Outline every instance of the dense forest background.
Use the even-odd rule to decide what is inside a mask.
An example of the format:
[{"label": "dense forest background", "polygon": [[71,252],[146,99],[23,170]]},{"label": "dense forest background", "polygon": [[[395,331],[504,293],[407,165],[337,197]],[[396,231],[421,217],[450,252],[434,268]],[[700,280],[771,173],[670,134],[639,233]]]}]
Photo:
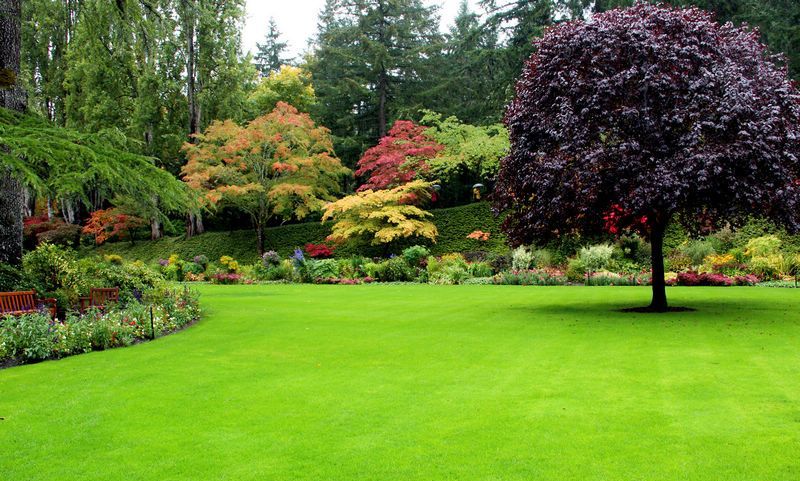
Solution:
[{"label": "dense forest background", "polygon": [[[255,54],[242,54],[241,33],[245,16],[244,0],[28,0],[23,3],[21,62],[29,109],[57,125],[89,134],[111,128],[123,132],[139,153],[156,159],[157,165],[177,176],[186,162],[184,144],[217,120],[231,119],[240,124],[270,112],[278,100],[288,100],[331,131],[336,154],[351,170],[364,152],[386,134],[397,119],[420,120],[428,111],[456,117],[468,125],[491,125],[500,122],[522,65],[533,51],[532,40],[554,23],[587,18],[596,12],[632,4],[634,0],[482,0],[476,12],[463,3],[452,26],[445,32],[435,9],[418,0],[328,0],[319,15],[316,34],[302,58],[289,59],[277,24],[264,18],[268,33]],[[756,26],[773,52],[785,54],[792,77],[800,76],[800,2],[793,0],[672,0],[672,5],[695,5],[714,12],[719,20]],[[290,63],[299,68],[276,84],[289,92],[276,91],[275,80],[282,65]],[[64,204],[62,209],[82,215],[76,199],[75,210]],[[344,187],[348,190],[357,188],[357,180]]]}]

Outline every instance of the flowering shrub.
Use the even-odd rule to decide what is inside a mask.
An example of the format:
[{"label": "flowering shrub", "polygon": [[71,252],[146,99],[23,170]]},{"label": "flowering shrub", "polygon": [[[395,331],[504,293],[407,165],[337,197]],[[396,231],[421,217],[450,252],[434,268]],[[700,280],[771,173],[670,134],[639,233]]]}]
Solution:
[{"label": "flowering shrub", "polygon": [[242,277],[240,274],[232,273],[216,273],[211,276],[210,279],[213,284],[238,284],[242,282]]},{"label": "flowering shrub", "polygon": [[281,257],[277,252],[273,251],[266,251],[262,256],[262,263],[264,267],[274,267],[278,266],[281,262]]},{"label": "flowering shrub", "polygon": [[531,285],[542,286],[565,285],[569,283],[568,279],[564,273],[558,270],[542,269],[531,269],[527,270],[514,270],[501,273],[494,277],[494,283],[504,285]]},{"label": "flowering shrub", "polygon": [[355,285],[374,282],[374,279],[370,277],[366,277],[362,278],[321,278],[315,279],[314,283],[317,284],[344,285]]},{"label": "flowering shrub", "polygon": [[305,250],[308,255],[313,258],[318,259],[323,259],[332,257],[334,252],[335,248],[322,243],[318,244],[308,243],[305,246]]},{"label": "flowering shrub", "polygon": [[490,238],[491,234],[490,232],[485,232],[480,230],[476,230],[466,236],[469,239],[471,239],[483,242],[487,242]]},{"label": "flowering shrub", "polygon": [[587,283],[594,286],[633,286],[650,285],[652,281],[652,278],[649,272],[647,272],[636,274],[622,274],[605,271],[591,273],[588,278]]},{"label": "flowering shrub", "polygon": [[[33,362],[92,351],[127,346],[139,341],[153,338],[179,329],[198,319],[200,312],[197,294],[187,289],[171,290],[158,288],[147,295],[144,303],[136,301],[118,305],[105,312],[91,310],[83,314],[71,312],[61,321],[52,319],[46,314],[30,314],[22,316],[0,318],[0,361],[19,363]],[[151,305],[153,314],[152,324],[150,316]]]},{"label": "flowering shrub", "polygon": [[203,270],[207,269],[209,262],[209,260],[207,256],[203,255],[196,255],[193,259],[193,263],[200,265],[203,269]]},{"label": "flowering shrub", "polygon": [[688,272],[684,273],[678,273],[676,279],[667,281],[669,285],[692,286],[732,286],[736,285],[743,286],[755,285],[760,281],[756,276],[748,275],[731,277],[721,274],[707,273]]},{"label": "flowering shrub", "polygon": [[223,256],[218,260],[221,266],[226,269],[227,273],[232,274],[236,273],[239,269],[239,263],[230,256]]}]

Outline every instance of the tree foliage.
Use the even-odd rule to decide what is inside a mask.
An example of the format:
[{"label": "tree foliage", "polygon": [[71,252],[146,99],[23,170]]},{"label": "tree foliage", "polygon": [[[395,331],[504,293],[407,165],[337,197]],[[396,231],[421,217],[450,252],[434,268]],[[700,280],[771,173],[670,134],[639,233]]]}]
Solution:
[{"label": "tree foliage", "polygon": [[126,214],[117,208],[95,210],[91,215],[89,220],[83,228],[83,233],[94,236],[96,244],[100,245],[109,240],[115,239],[120,240],[126,239],[131,237],[131,231],[147,224],[144,219]]},{"label": "tree foliage", "polygon": [[114,129],[107,129],[94,134],[82,134],[69,129],[56,127],[40,117],[16,113],[0,108],[0,162],[13,170],[21,181],[43,197],[70,199],[90,207],[101,207],[103,203],[119,196],[125,196],[139,204],[151,206],[151,216],[166,218],[167,213],[185,210],[188,202],[187,192],[183,185],[168,172],[156,166],[154,159],[132,153],[136,148],[124,134]]},{"label": "tree foliage", "polygon": [[444,118],[441,114],[428,111],[421,120],[421,124],[426,127],[425,134],[444,147],[437,156],[428,161],[430,176],[446,183],[459,181],[476,183],[493,179],[498,172],[501,158],[507,154],[509,147],[508,130],[501,124],[494,124],[487,126],[477,126],[464,123],[455,117]]},{"label": "tree foliage", "polygon": [[273,112],[255,119],[243,127],[230,120],[214,123],[203,133],[196,137],[196,144],[187,143],[184,148],[189,162],[183,168],[183,180],[199,194],[207,206],[232,205],[251,216],[259,235],[259,252],[263,252],[263,229],[271,219],[299,220],[322,210],[325,202],[333,200],[340,191],[340,179],[349,172],[335,156],[329,131],[323,127],[316,126],[308,115],[283,102],[279,102]]},{"label": "tree foliage", "polygon": [[389,126],[395,119],[425,106],[434,77],[435,64],[432,59],[440,47],[441,36],[433,9],[425,6],[421,0],[328,0],[321,14],[314,52],[308,63],[320,101],[319,118],[338,137],[337,150],[346,158],[355,160],[363,151],[363,147],[386,135]]},{"label": "tree foliage", "polygon": [[311,112],[317,101],[310,74],[300,68],[284,65],[273,71],[266,77],[261,80],[249,97],[257,117],[273,111],[279,102],[284,102],[296,108],[301,112]]},{"label": "tree foliage", "polygon": [[289,63],[289,59],[285,57],[288,44],[281,40],[281,33],[274,18],[270,17],[268,24],[268,29],[264,39],[264,43],[257,43],[257,51],[254,57],[255,66],[263,76],[268,76],[272,73],[277,71],[283,66]]},{"label": "tree foliage", "polygon": [[386,137],[381,138],[378,144],[366,151],[363,157],[359,160],[355,174],[368,178],[358,189],[359,191],[381,189],[395,187],[409,182],[428,170],[427,161],[437,155],[444,147],[425,134],[425,128],[410,121],[398,120],[394,125]]},{"label": "tree foliage", "polygon": [[396,240],[413,237],[423,237],[435,242],[438,232],[430,213],[418,206],[430,201],[433,190],[432,183],[416,180],[387,190],[366,190],[328,204],[323,215],[323,221],[330,220],[334,222],[329,240],[337,242],[344,242],[351,239],[367,240],[373,245],[387,244]]},{"label": "tree foliage", "polygon": [[749,213],[768,216],[792,230],[800,230],[800,142],[800,95],[783,68],[776,66],[755,32],[728,24],[719,26],[708,13],[699,10],[643,5],[599,14],[587,22],[566,23],[553,28],[536,44],[537,51],[527,65],[506,118],[511,140],[510,154],[503,160],[496,188],[496,209],[509,212],[504,228],[515,245],[575,231],[593,233],[602,231],[607,213],[620,208],[632,222],[647,219],[647,233],[653,242],[654,308],[666,309],[661,252],[664,231],[671,219],[687,223],[699,218],[732,220]]}]

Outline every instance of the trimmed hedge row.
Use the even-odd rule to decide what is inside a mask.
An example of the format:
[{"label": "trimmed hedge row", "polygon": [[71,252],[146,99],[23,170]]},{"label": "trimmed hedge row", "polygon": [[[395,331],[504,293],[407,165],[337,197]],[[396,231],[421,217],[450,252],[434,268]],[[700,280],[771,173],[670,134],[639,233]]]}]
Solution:
[{"label": "trimmed hedge row", "polygon": [[[485,251],[502,252],[506,250],[505,238],[500,231],[501,220],[493,215],[488,203],[482,202],[452,208],[431,210],[440,235],[436,244],[418,239],[411,239],[388,246],[359,245],[351,243],[339,247],[336,251],[337,258],[355,255],[377,256],[400,252],[405,247],[416,244],[427,245],[435,255],[453,252]],[[210,232],[188,239],[181,237],[169,237],[157,241],[117,242],[85,250],[84,254],[117,254],[129,259],[150,262],[168,258],[172,254],[177,254],[186,260],[202,253],[212,260],[227,255],[247,264],[257,261],[256,234],[251,229],[229,232]],[[303,247],[307,243],[321,243],[330,233],[330,225],[317,222],[309,222],[265,229],[265,245],[268,250],[274,250],[284,257],[290,255],[296,247]],[[476,230],[492,233],[490,239],[485,242],[467,239],[467,235]]]}]

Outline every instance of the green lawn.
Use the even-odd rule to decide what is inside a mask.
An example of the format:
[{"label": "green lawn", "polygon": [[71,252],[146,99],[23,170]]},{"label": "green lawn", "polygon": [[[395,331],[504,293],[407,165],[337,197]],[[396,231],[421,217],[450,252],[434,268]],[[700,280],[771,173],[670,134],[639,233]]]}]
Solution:
[{"label": "green lawn", "polygon": [[657,315],[621,313],[615,309],[645,304],[650,293],[645,288],[372,285],[368,286],[205,286],[201,289],[206,318],[191,329],[147,344],[0,371],[0,466],[0,480],[422,480],[701,480],[799,480],[800,474],[800,291],[756,288],[670,288],[672,303],[698,308],[697,312]]}]

